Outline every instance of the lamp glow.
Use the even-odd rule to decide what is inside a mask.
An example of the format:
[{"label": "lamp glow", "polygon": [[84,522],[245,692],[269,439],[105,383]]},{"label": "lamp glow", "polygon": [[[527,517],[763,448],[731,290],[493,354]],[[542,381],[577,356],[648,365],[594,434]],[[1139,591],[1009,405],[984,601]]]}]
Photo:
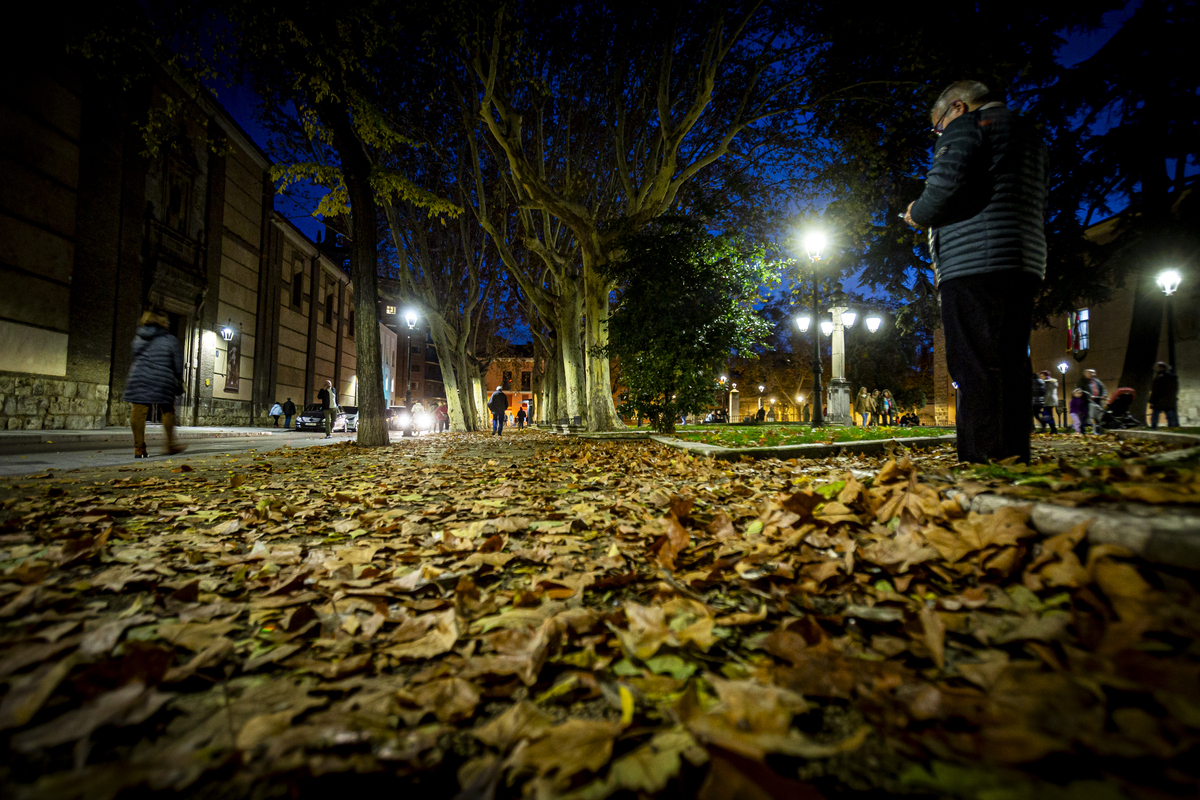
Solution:
[{"label": "lamp glow", "polygon": [[820,327],[823,334],[827,336],[831,335],[835,324],[830,320],[825,320],[820,323]]},{"label": "lamp glow", "polygon": [[404,317],[407,326],[410,330],[415,327],[417,320],[417,314],[413,311],[410,310],[405,312]]},{"label": "lamp glow", "polygon": [[1159,273],[1156,279],[1157,284],[1167,296],[1173,295],[1178,288],[1182,280],[1181,273],[1175,269],[1168,269]]},{"label": "lamp glow", "polygon": [[1066,362],[1062,362],[1057,365],[1057,369],[1058,369],[1060,373],[1065,375],[1069,368],[1068,364]]},{"label": "lamp glow", "polygon": [[808,256],[814,261],[819,260],[821,254],[826,245],[826,238],[824,234],[818,231],[814,231],[807,234],[804,238],[803,243]]},{"label": "lamp glow", "polygon": [[873,333],[878,330],[882,322],[882,318],[876,314],[871,314],[864,320],[869,332]]},{"label": "lamp glow", "polygon": [[759,392],[761,393],[764,391],[765,387],[765,386],[760,384],[758,387]]},{"label": "lamp glow", "polygon": [[841,315],[843,326],[847,328],[853,327],[857,318],[857,312],[853,310],[848,310]]},{"label": "lamp glow", "polygon": [[796,319],[796,323],[799,329],[802,333],[806,333],[810,327],[812,319],[807,315],[802,315]]}]

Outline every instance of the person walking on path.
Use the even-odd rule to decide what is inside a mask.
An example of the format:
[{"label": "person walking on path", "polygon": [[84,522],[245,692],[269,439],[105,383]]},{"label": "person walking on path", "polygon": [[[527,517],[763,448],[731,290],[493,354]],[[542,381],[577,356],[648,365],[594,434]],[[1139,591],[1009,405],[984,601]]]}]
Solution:
[{"label": "person walking on path", "polygon": [[1098,378],[1095,369],[1086,369],[1077,384],[1076,388],[1081,389],[1090,396],[1091,403],[1089,403],[1086,419],[1094,421],[1099,419],[1107,402],[1107,390],[1105,384]]},{"label": "person walking on path", "polygon": [[1088,413],[1088,401],[1084,394],[1084,389],[1077,388],[1073,391],[1073,395],[1069,405],[1069,417],[1072,428],[1078,433],[1083,433],[1083,425]]},{"label": "person walking on path", "polygon": [[1151,429],[1157,429],[1160,412],[1165,414],[1167,428],[1178,428],[1177,400],[1178,394],[1178,377],[1166,362],[1158,362],[1155,366],[1155,372],[1148,401],[1151,408]]},{"label": "person walking on path", "polygon": [[870,396],[866,387],[864,385],[856,396],[854,406],[854,412],[859,415],[862,427],[867,427],[870,413]]},{"label": "person walking on path", "polygon": [[1047,254],[1044,224],[1047,193],[1047,148],[1034,123],[1011,110],[982,83],[970,80],[951,83],[933,105],[930,117],[938,139],[922,196],[908,206],[904,219],[915,228],[930,229],[930,250],[940,297],[949,373],[958,385],[957,450],[960,461],[980,463],[1012,457],[1028,464],[1030,456],[1029,398],[1026,380],[1031,371],[1028,350],[1034,301],[1044,278]]},{"label": "person walking on path", "polygon": [[336,392],[331,382],[327,379],[325,387],[318,392],[317,396],[321,404],[324,415],[325,423],[326,439],[331,438],[333,422],[339,408],[337,403]]},{"label": "person walking on path", "polygon": [[890,390],[882,390],[882,406],[883,424],[886,426],[893,426],[895,422],[896,411],[894,398],[893,400]]},{"label": "person walking on path", "polygon": [[1034,423],[1040,422],[1043,408],[1045,392],[1045,382],[1038,374],[1032,373],[1032,414]]},{"label": "person walking on path", "polygon": [[526,410],[523,405],[518,411],[516,417],[518,430],[524,430],[527,415]]},{"label": "person walking on path", "polygon": [[296,413],[296,408],[294,403],[289,396],[282,405],[282,411],[285,417],[284,428],[290,428],[292,418]]},{"label": "person walking on path", "polygon": [[876,389],[870,396],[871,422],[872,426],[878,427],[881,423],[882,406],[883,406],[881,390]]},{"label": "person walking on path", "polygon": [[502,386],[497,386],[496,389],[489,398],[487,405],[492,415],[493,427],[493,435],[500,436],[504,425],[506,411],[509,404],[509,400],[506,394],[502,390]]},{"label": "person walking on path", "polygon": [[182,348],[178,339],[168,331],[169,321],[163,312],[147,311],[141,316],[138,329],[132,343],[133,360],[125,383],[123,399],[131,404],[131,426],[135,447],[135,458],[148,458],[145,436],[146,420],[153,405],[159,409],[167,440],[164,454],[170,455],[182,452],[187,447],[175,442],[175,398],[182,393],[183,361]]},{"label": "person walking on path", "polygon": [[1057,433],[1057,427],[1054,414],[1059,404],[1058,395],[1058,382],[1049,370],[1043,370],[1040,374],[1044,387],[1044,394],[1040,420],[1040,431],[1044,433],[1048,424],[1052,435]]},{"label": "person walking on path", "polygon": [[273,427],[277,428],[279,425],[279,418],[283,413],[282,405],[277,402],[272,405],[269,414],[273,421]]},{"label": "person walking on path", "polygon": [[448,430],[448,412],[446,403],[437,404],[434,411],[435,423],[437,431],[442,432]]}]

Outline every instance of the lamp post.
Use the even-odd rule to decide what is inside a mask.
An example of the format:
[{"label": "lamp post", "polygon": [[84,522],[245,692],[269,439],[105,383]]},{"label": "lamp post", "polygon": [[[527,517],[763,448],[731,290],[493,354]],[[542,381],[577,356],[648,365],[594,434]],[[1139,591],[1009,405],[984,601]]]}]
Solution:
[{"label": "lamp post", "polygon": [[410,310],[405,312],[404,319],[407,327],[406,336],[407,340],[406,347],[405,372],[405,407],[408,420],[404,428],[403,435],[407,437],[413,436],[412,424],[413,420],[411,410],[411,337],[418,318],[415,312]]},{"label": "lamp post", "polygon": [[765,387],[763,384],[758,385],[759,396],[757,405],[760,410],[763,406],[763,397],[762,397]]},{"label": "lamp post", "polygon": [[1168,269],[1159,273],[1156,279],[1158,285],[1166,297],[1166,310],[1168,337],[1168,361],[1172,372],[1176,371],[1175,329],[1173,315],[1173,304],[1172,297],[1182,281],[1182,277],[1179,271],[1175,269]]},{"label": "lamp post", "polygon": [[[829,422],[834,425],[847,426],[851,424],[851,392],[849,384],[845,379],[845,329],[851,327],[856,320],[857,314],[848,307],[848,299],[839,282],[829,297],[831,318],[829,325],[832,338],[832,376],[828,392]],[[822,322],[823,329],[827,323]]]},{"label": "lamp post", "polygon": [[[811,320],[816,322],[819,312],[819,283],[816,272],[816,265],[826,244],[826,237],[822,232],[814,231],[806,235],[804,239],[805,250],[813,265],[812,315]],[[822,401],[820,341],[814,330],[812,370],[814,379],[812,427],[821,427],[824,421],[821,405]],[[802,322],[803,317],[797,320],[802,332],[807,330],[808,325]]]},{"label": "lamp post", "polygon": [[1064,361],[1057,364],[1057,369],[1063,377],[1062,382],[1062,390],[1060,394],[1059,416],[1060,420],[1060,426],[1065,428],[1067,423],[1067,418],[1066,407],[1068,403],[1067,382],[1065,376],[1069,368],[1068,363]]}]

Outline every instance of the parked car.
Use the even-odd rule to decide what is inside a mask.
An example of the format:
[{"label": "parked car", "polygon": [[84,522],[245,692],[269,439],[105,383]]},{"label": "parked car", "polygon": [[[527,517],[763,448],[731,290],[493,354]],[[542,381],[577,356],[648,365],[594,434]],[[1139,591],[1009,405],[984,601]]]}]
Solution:
[{"label": "parked car", "polygon": [[407,413],[404,406],[394,405],[387,408],[385,414],[385,418],[387,426],[390,430],[399,430],[403,427],[400,421],[400,413]]},{"label": "parked car", "polygon": [[[324,430],[324,410],[320,404],[309,404],[298,416],[296,422],[296,430],[300,431],[312,429],[317,430]],[[344,409],[341,409],[334,419],[332,431],[347,430],[347,416]]]},{"label": "parked car", "polygon": [[356,406],[342,406],[341,409],[346,416],[345,427],[346,432],[356,432],[358,428],[359,408]]}]

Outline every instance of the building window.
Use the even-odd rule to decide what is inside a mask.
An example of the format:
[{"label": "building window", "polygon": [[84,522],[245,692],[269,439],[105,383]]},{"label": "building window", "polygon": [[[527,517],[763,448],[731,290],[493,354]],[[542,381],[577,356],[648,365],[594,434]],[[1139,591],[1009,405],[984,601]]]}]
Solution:
[{"label": "building window", "polygon": [[291,305],[299,309],[302,303],[303,289],[303,272],[298,272],[293,276],[292,289]]},{"label": "building window", "polygon": [[1084,308],[1077,311],[1077,317],[1078,333],[1077,338],[1078,344],[1076,349],[1081,350],[1088,350],[1090,343],[1090,312],[1088,308]]},{"label": "building window", "polygon": [[353,338],[355,334],[355,314],[353,310],[351,310],[348,315],[348,325],[347,329],[349,338]]},{"label": "building window", "polygon": [[332,292],[327,295],[325,307],[325,317],[324,321],[327,325],[332,324],[334,309],[335,296]]},{"label": "building window", "polygon": [[502,371],[502,383],[503,389],[507,391],[511,390],[512,386],[513,375],[512,371]]},{"label": "building window", "polygon": [[385,307],[385,314],[393,316],[397,314],[397,309],[395,305],[394,307],[390,305]]},{"label": "building window", "polygon": [[521,392],[526,393],[531,392],[531,371],[522,371],[521,376]]},{"label": "building window", "polygon": [[413,363],[411,366],[411,373],[421,373],[421,365],[417,363]]}]

